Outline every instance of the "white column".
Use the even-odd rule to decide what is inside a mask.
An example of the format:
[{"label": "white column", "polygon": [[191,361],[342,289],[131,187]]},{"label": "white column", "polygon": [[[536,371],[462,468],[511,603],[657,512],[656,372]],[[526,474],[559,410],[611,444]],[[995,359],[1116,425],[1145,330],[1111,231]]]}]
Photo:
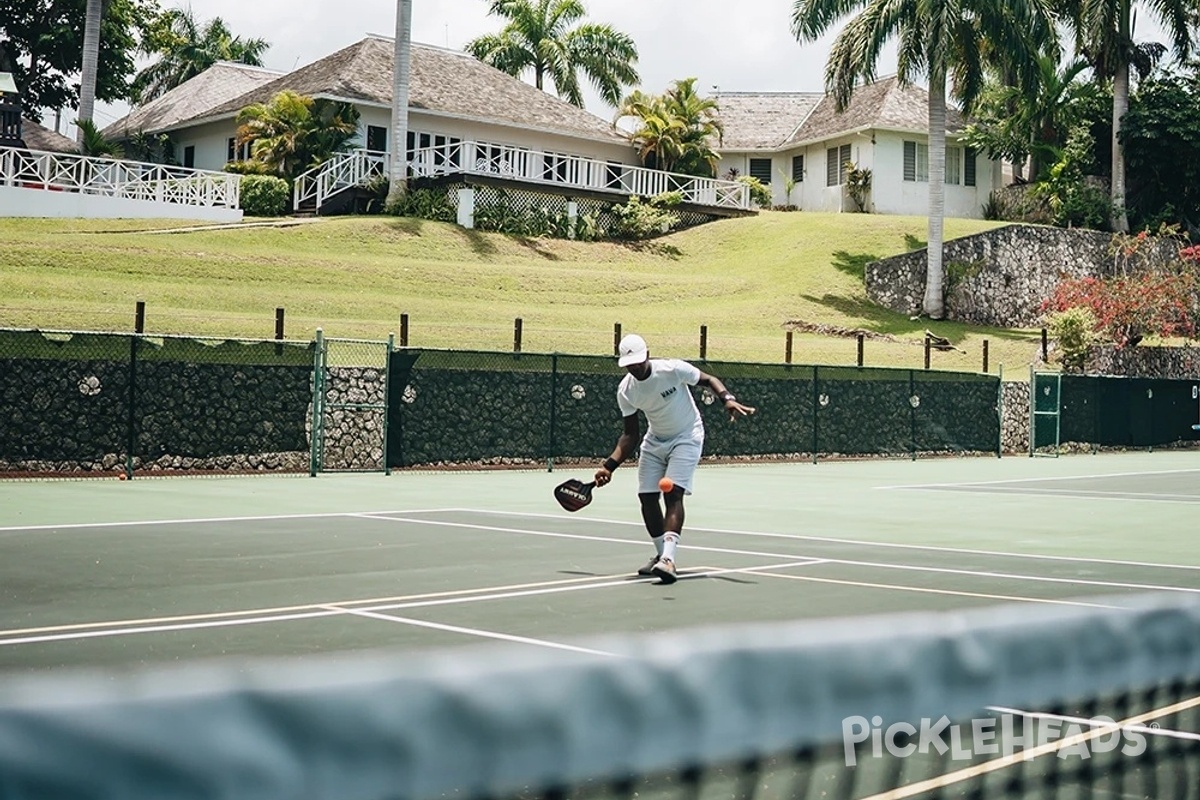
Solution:
[{"label": "white column", "polygon": [[568,239],[574,239],[576,231],[576,223],[578,215],[578,205],[576,201],[570,200],[567,203],[568,229]]},{"label": "white column", "polygon": [[473,217],[475,209],[475,190],[471,187],[457,189],[458,208],[457,206],[457,223],[462,227],[468,229],[474,229]]}]

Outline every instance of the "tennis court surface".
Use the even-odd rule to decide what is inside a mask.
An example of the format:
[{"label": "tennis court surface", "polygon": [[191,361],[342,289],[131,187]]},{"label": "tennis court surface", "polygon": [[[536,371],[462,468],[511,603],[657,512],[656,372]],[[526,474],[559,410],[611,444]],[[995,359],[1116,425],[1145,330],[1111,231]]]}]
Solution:
[{"label": "tennis court surface", "polygon": [[[41,787],[27,796],[80,796],[48,775],[81,742],[73,725],[86,717],[102,785],[161,758],[161,777],[122,796],[277,796],[332,797],[541,796],[876,797],[1197,797],[1200,784],[1200,550],[1194,543],[1200,488],[1200,453],[1173,452],[1045,458],[965,459],[703,466],[689,500],[676,585],[634,575],[652,552],[639,518],[632,469],[624,469],[576,515],[561,511],[550,496],[554,484],[589,471],[415,473],[376,475],[0,483],[0,785]],[[199,719],[246,737],[231,768],[184,766],[225,739],[184,719]],[[220,704],[248,695],[290,735]],[[152,754],[132,750],[139,739],[157,743]],[[43,755],[30,759],[30,729]],[[155,726],[170,717],[173,740]],[[202,711],[188,704],[223,699]]]}]

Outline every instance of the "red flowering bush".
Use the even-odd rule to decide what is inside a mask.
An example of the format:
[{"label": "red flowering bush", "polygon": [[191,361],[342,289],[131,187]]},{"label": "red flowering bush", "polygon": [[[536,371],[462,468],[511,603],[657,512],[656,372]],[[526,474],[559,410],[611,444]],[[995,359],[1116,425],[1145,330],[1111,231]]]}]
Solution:
[{"label": "red flowering bush", "polygon": [[1186,269],[1181,271],[1148,272],[1105,278],[1064,279],[1041,308],[1044,313],[1056,313],[1079,307],[1088,308],[1096,318],[1096,332],[1119,347],[1137,344],[1146,335],[1195,338],[1200,320],[1200,284],[1195,271]]}]

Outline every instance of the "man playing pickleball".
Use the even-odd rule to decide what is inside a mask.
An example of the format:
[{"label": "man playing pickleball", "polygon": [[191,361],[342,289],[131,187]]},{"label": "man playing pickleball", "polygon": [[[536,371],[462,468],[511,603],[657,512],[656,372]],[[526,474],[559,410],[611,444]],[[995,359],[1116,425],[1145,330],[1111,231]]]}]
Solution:
[{"label": "man playing pickleball", "polygon": [[[682,360],[672,359],[650,359],[647,344],[641,336],[630,334],[621,339],[618,349],[618,364],[628,371],[618,387],[617,400],[623,419],[623,431],[611,455],[596,472],[594,478],[597,486],[603,486],[611,481],[613,471],[634,452],[640,433],[639,410],[645,415],[648,425],[641,447],[638,465],[638,492],[643,520],[657,553],[637,574],[645,576],[655,575],[666,585],[676,581],[675,556],[684,521],[683,496],[692,493],[694,474],[702,453],[704,437],[703,422],[689,387],[698,385],[708,388],[721,400],[732,421],[755,412],[755,408],[740,404],[719,379]],[[667,492],[658,488],[665,477],[673,484]],[[658,502],[661,495],[666,511]]]}]

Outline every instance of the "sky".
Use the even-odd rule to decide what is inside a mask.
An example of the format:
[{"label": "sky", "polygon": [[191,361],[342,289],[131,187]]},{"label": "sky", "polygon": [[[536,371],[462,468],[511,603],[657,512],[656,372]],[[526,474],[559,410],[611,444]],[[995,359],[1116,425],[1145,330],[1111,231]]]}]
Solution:
[{"label": "sky", "polygon": [[[716,86],[725,91],[820,91],[823,87],[823,70],[833,33],[814,44],[799,45],[789,32],[793,0],[744,0],[739,4],[724,0],[584,0],[588,21],[607,24],[633,37],[639,53],[638,69],[645,92],[662,93],[674,79],[697,77],[697,90],[710,95]],[[286,71],[305,65],[372,34],[395,35],[395,0],[310,0],[300,3],[284,0],[191,0],[192,11],[201,22],[220,16],[237,36],[265,39],[271,46],[264,57],[264,66]],[[503,20],[488,15],[489,0],[413,0],[412,41],[457,49],[481,34],[498,32]],[[96,118],[102,128],[127,112],[124,105],[97,105]],[[609,119],[612,112],[591,90],[584,95],[587,110]],[[888,74],[896,68],[891,54],[881,63],[880,74]],[[164,9],[181,5],[183,0],[159,0]]]},{"label": "sky", "polygon": [[[583,0],[588,21],[607,24],[633,37],[639,53],[638,69],[645,92],[661,93],[676,79],[696,77],[699,92],[710,95],[722,91],[821,91],[826,57],[841,22],[819,41],[800,45],[789,32],[794,0]],[[266,67],[286,71],[309,64],[370,34],[395,35],[396,0],[199,0],[189,0],[194,14],[202,22],[220,16],[237,36],[265,39],[271,46],[263,58]],[[490,0],[413,0],[412,41],[457,49],[479,35],[499,31],[504,21],[488,15]],[[101,128],[126,114],[128,106],[99,104],[95,112]],[[1137,38],[1166,41],[1159,30],[1145,13],[1138,22]],[[613,112],[593,91],[586,91],[585,107],[608,120]],[[878,66],[879,76],[895,73],[895,48],[888,45]],[[163,8],[181,7],[187,0],[159,0]]]}]

